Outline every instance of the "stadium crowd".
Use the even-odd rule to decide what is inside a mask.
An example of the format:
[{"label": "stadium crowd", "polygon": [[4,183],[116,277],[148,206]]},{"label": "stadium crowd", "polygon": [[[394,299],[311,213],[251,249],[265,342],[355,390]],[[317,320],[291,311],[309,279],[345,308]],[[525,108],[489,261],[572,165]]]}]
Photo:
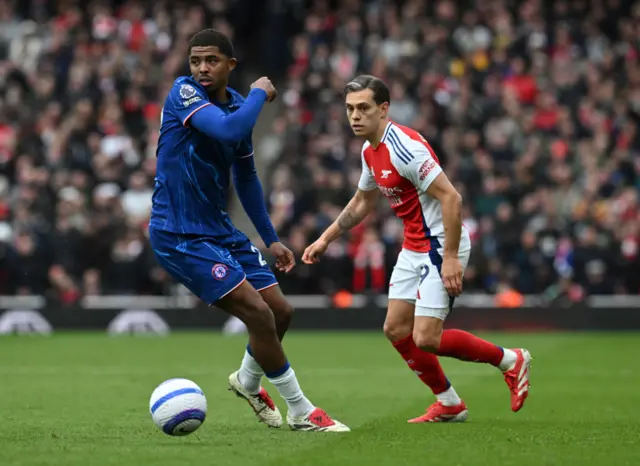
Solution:
[{"label": "stadium crowd", "polygon": [[[297,254],[332,221],[351,196],[360,174],[360,142],[352,137],[345,118],[341,89],[350,78],[363,72],[383,77],[391,88],[391,119],[420,131],[427,138],[464,198],[463,221],[474,243],[464,289],[491,292],[513,289],[522,294],[544,293],[548,296],[579,300],[587,294],[640,293],[640,216],[638,192],[640,185],[640,65],[640,2],[610,1],[522,1],[482,0],[466,2],[409,0],[404,2],[339,2],[339,9],[330,9],[328,2],[316,1],[304,19],[304,28],[291,40],[292,62],[286,79],[285,110],[259,153],[274,158],[270,198],[273,216]],[[344,289],[384,291],[403,238],[402,228],[383,199],[378,214],[342,241],[332,245],[321,273],[301,267],[289,288],[307,291]]]},{"label": "stadium crowd", "polygon": [[[352,195],[360,175],[360,141],[353,138],[345,119],[341,90],[348,80],[362,71],[385,78],[392,92],[391,118],[420,131],[429,141],[464,199],[464,220],[474,244],[464,289],[492,293],[509,288],[523,294],[542,293],[578,300],[589,294],[640,293],[640,131],[640,2],[588,0],[369,1],[352,0],[344,2],[280,0],[265,25],[264,56],[287,64],[279,87],[281,112],[270,133],[256,142],[256,152],[271,168],[262,174],[272,218],[284,241],[298,255],[337,215]],[[0,1],[0,294],[45,294],[72,303],[84,294],[123,293],[172,293],[172,280],[156,265],[145,234],[150,207],[161,102],[176,75],[187,74],[186,47],[189,35],[204,27],[216,27],[234,36],[243,1],[165,2]],[[384,292],[403,237],[401,226],[383,201],[377,214],[334,245],[317,267],[299,266],[288,276],[279,276],[286,293],[333,293],[339,290]],[[240,54],[249,38],[236,32],[234,39]]]},{"label": "stadium crowd", "polygon": [[[81,1],[0,0],[0,294],[44,294],[70,304],[85,294],[173,293],[172,281],[157,264],[149,247],[146,232],[150,209],[162,102],[176,77],[188,73],[188,39],[197,31],[212,26],[231,36],[245,26],[242,1],[173,2]],[[237,40],[236,51],[242,57],[245,41]]]}]

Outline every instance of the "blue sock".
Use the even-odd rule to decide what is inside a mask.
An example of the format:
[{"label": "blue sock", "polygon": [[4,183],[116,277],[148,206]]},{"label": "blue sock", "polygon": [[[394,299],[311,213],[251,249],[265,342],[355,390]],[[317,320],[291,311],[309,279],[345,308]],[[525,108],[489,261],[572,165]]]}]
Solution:
[{"label": "blue sock", "polygon": [[275,371],[269,372],[265,372],[266,377],[270,379],[276,378],[281,376],[287,372],[290,368],[290,364],[287,360],[284,365],[279,369]]},{"label": "blue sock", "polygon": [[304,395],[297,380],[295,373],[287,361],[279,370],[266,373],[266,375],[277,389],[279,393],[286,402],[290,413],[294,416],[305,416],[311,413],[316,408]]}]

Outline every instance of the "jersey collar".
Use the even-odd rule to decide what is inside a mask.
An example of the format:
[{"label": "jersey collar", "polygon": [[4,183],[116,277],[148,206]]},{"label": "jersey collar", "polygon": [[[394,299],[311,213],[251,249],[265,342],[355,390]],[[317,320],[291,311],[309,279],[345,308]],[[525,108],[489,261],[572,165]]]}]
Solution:
[{"label": "jersey collar", "polygon": [[[236,95],[230,87],[226,87],[227,93],[229,98],[226,103],[212,102],[217,106],[222,106],[227,107],[231,110],[234,110],[238,108],[238,105]],[[190,76],[190,79],[194,85],[201,89],[204,94],[208,95],[205,88],[192,76]]]},{"label": "jersey collar", "polygon": [[213,102],[215,105],[229,108],[229,110],[234,110],[238,108],[238,104],[236,94],[230,89],[232,88],[226,87],[228,99],[227,102],[223,103]]},{"label": "jersey collar", "polygon": [[384,142],[385,142],[386,139],[393,124],[393,123],[390,119],[386,126],[385,130],[382,137],[380,141],[380,144]]}]

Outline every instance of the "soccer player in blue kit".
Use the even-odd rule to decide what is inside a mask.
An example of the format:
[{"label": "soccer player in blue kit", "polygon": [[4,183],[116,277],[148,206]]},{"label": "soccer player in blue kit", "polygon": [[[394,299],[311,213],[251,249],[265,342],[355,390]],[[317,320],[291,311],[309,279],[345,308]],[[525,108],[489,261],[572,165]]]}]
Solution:
[{"label": "soccer player in blue kit", "polygon": [[237,63],[231,41],[219,31],[208,29],[195,34],[189,44],[189,62],[191,75],[176,79],[163,106],[157,154],[157,170],[149,230],[151,245],[161,265],[176,279],[209,305],[213,305],[242,320],[248,328],[249,341],[240,369],[229,376],[229,389],[248,402],[261,422],[275,428],[283,425],[282,415],[260,382],[264,374],[271,381],[288,405],[287,422],[291,429],[305,431],[346,432],[350,429],[313,405],[304,395],[281,346],[281,341],[289,325],[293,310],[283,295],[272,271],[255,246],[232,223],[226,211],[226,191],[229,185],[231,171],[238,197],[265,244],[276,258],[276,267],[286,273],[296,264],[292,252],[280,243],[265,206],[263,191],[253,161],[252,131],[263,105],[276,97],[276,91],[269,79],[263,77],[254,82],[246,99],[228,86],[229,75]]}]

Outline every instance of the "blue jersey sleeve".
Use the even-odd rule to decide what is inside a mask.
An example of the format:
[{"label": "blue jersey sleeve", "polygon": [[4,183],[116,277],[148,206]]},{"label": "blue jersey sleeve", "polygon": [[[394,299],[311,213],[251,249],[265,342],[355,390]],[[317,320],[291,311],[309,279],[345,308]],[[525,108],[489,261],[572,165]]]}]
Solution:
[{"label": "blue jersey sleeve", "polygon": [[[247,141],[243,141],[242,148],[246,147],[250,152],[246,155],[239,155],[236,159],[232,169],[234,178],[234,182],[239,199],[244,209],[266,246],[269,247],[272,243],[280,241],[269,216],[264,197],[264,192],[254,164],[253,150],[251,140]],[[238,154],[243,154],[239,150]]]},{"label": "blue jersey sleeve", "polygon": [[192,127],[212,138],[220,141],[232,143],[240,142],[249,137],[257,121],[258,117],[267,97],[267,93],[261,89],[252,89],[249,94],[243,105],[236,111],[230,114],[226,114],[221,110],[212,105],[204,107],[202,110],[198,110],[194,113],[190,123]]},{"label": "blue jersey sleeve", "polygon": [[204,108],[212,105],[203,91],[188,83],[175,84],[169,94],[169,101],[172,111],[180,120],[185,127],[189,121],[195,113]]},{"label": "blue jersey sleeve", "polygon": [[237,150],[237,157],[241,158],[243,157],[247,157],[253,154],[254,152],[252,139],[252,135],[250,135],[243,139],[240,143]]}]

